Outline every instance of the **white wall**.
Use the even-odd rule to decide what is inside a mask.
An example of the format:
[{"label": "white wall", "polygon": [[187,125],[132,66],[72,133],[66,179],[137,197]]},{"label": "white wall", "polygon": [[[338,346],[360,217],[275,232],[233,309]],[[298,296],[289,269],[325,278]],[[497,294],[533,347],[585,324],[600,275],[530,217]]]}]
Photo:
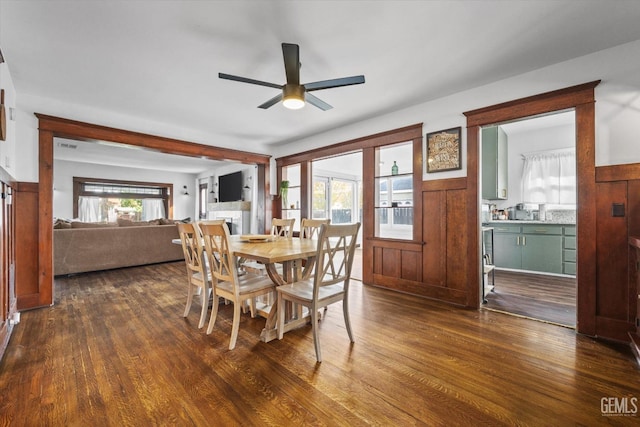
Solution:
[{"label": "white wall", "polygon": [[16,178],[16,158],[15,154],[16,140],[16,127],[17,121],[11,119],[12,111],[17,117],[16,104],[16,93],[7,63],[0,63],[0,89],[4,89],[4,102],[6,117],[6,126],[7,136],[5,141],[0,141],[0,166],[13,177]]},{"label": "white wall", "polygon": [[[57,218],[73,218],[73,177],[82,177],[112,179],[147,182],[172,183],[174,191],[173,198],[174,219],[182,219],[188,217],[195,219],[197,190],[195,186],[196,176],[192,174],[176,173],[143,169],[137,169],[55,160],[54,165],[54,181],[53,216]],[[189,196],[182,195],[184,185],[187,185]]]},{"label": "white wall", "polygon": [[[466,154],[466,119],[463,112],[596,80],[602,80],[596,91],[596,166],[640,162],[640,151],[637,146],[640,133],[640,40],[605,50],[463,92],[340,128],[278,147],[271,154],[276,158],[389,130],[423,122],[423,134],[459,126],[463,127],[462,152]],[[466,160],[463,155],[462,170],[422,175],[425,180],[466,176]]]},{"label": "white wall", "polygon": [[[604,165],[640,162],[640,152],[637,148],[640,131],[640,41],[636,41],[504,80],[370,119],[277,147],[271,153],[275,158],[417,123],[424,122],[423,134],[459,126],[466,127],[466,121],[462,112],[595,80],[603,80],[596,90],[596,165]],[[37,122],[32,115],[33,111],[79,120],[204,143],[210,143],[204,134],[191,130],[171,128],[164,124],[85,106],[65,104],[61,102],[32,96],[20,95],[18,106],[25,114],[19,115],[16,152],[19,166],[16,172],[19,181],[37,181]],[[425,180],[466,176],[466,160],[463,155],[462,170],[423,175]],[[463,131],[462,152],[466,154],[466,135]],[[272,164],[272,183],[275,182],[275,160]]]}]

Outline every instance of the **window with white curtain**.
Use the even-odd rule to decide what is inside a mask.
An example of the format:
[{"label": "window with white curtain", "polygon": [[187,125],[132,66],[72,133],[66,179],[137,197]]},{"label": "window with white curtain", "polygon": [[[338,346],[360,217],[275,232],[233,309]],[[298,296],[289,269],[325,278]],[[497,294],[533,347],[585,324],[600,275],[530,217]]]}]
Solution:
[{"label": "window with white curtain", "polygon": [[99,197],[89,197],[83,196],[78,198],[78,217],[80,221],[87,222],[102,222],[106,220],[103,214],[103,199]]},{"label": "window with white curtain", "polygon": [[173,184],[142,182],[80,177],[73,177],[73,197],[75,202],[73,208],[74,216],[84,222],[116,222],[118,218],[124,218],[135,221],[145,221],[168,217],[172,211],[172,196]]},{"label": "window with white curtain", "polygon": [[166,218],[165,214],[164,203],[164,199],[142,199],[142,211],[141,218],[143,221],[147,221],[162,218]]},{"label": "window with white curtain", "polygon": [[559,205],[576,205],[576,168],[575,149],[571,148],[523,155],[524,161],[522,180],[522,188],[523,202],[528,203]]}]

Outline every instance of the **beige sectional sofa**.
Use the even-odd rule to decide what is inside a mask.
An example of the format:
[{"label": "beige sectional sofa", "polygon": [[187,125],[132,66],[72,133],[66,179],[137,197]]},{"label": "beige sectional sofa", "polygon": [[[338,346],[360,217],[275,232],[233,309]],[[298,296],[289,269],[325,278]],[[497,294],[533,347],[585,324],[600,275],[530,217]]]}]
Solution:
[{"label": "beige sectional sofa", "polygon": [[54,259],[54,275],[61,275],[126,267],[180,260],[184,259],[181,245],[172,243],[173,239],[179,238],[176,224],[166,225],[141,225],[125,226],[97,224],[95,226],[85,223],[73,228],[57,228],[53,229]]}]

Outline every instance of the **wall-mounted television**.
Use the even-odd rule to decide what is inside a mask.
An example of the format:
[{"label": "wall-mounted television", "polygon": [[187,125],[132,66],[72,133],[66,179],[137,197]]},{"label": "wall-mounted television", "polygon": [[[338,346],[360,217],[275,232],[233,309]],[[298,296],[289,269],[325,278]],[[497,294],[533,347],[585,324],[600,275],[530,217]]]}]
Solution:
[{"label": "wall-mounted television", "polygon": [[219,186],[219,202],[230,202],[242,200],[243,192],[243,187],[242,170],[234,173],[219,176],[218,180]]}]

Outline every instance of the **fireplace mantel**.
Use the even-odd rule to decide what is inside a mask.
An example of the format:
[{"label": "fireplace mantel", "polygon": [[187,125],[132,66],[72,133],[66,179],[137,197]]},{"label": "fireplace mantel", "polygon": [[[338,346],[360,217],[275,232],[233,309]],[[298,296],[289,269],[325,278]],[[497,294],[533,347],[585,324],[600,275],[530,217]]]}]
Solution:
[{"label": "fireplace mantel", "polygon": [[208,206],[208,211],[251,211],[251,202],[247,201],[237,201],[235,202],[226,202],[212,203],[208,203],[207,208]]}]

